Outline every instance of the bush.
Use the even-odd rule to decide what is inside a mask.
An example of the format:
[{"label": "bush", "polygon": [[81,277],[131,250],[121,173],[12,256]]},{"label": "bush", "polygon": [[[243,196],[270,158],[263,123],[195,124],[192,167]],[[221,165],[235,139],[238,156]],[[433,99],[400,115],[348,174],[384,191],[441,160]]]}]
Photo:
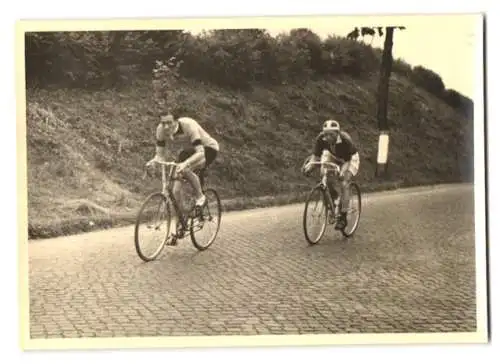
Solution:
[{"label": "bush", "polygon": [[413,70],[412,69],[411,65],[408,64],[408,63],[401,59],[395,59],[392,66],[392,71],[400,75],[409,78],[407,79],[411,79]]},{"label": "bush", "polygon": [[[158,65],[157,61],[165,61],[175,56],[180,62],[176,70],[176,82],[190,78],[228,88],[247,90],[257,83],[264,85],[281,84],[303,84],[316,75],[323,77],[327,75],[335,76],[346,75],[357,78],[365,78],[380,68],[381,52],[366,44],[341,37],[330,36],[324,41],[308,28],[298,28],[273,37],[264,29],[213,30],[195,36],[182,30],[156,31],[73,32],[46,32],[26,34],[26,70],[27,86],[49,86],[89,88],[112,88],[131,83],[134,77],[151,77],[151,73]],[[411,80],[418,86],[443,99],[451,106],[470,118],[473,113],[473,105],[471,100],[453,90],[446,90],[441,77],[434,72],[421,66],[412,67],[401,59],[393,61],[393,71]],[[174,86],[162,85],[163,94],[156,97],[170,103]],[[164,75],[154,78],[153,85],[167,80]]]},{"label": "bush", "polygon": [[330,36],[325,41],[323,45],[323,49],[327,58],[324,61],[323,66],[326,72],[332,74],[346,74],[357,78],[366,76],[375,71],[378,71],[380,64],[380,56],[376,53],[374,49],[369,46],[362,43],[343,38]]},{"label": "bush", "polygon": [[438,97],[442,97],[444,92],[445,88],[444,84],[440,76],[433,71],[426,68],[422,66],[415,66],[411,75],[411,80],[418,86],[424,89],[434,95]]},{"label": "bush", "polygon": [[119,83],[118,64],[119,58],[114,54],[125,33],[121,32],[49,32],[47,33],[26,33],[26,75],[28,84],[39,84],[46,85],[55,84],[67,87],[89,87],[100,85],[104,87]]},{"label": "bush", "polygon": [[166,111],[173,112],[178,106],[176,95],[174,92],[177,89],[179,76],[179,70],[182,63],[175,59],[171,59],[167,62],[157,61],[153,70],[152,81],[153,96],[157,112]]},{"label": "bush", "polygon": [[248,89],[253,83],[276,84],[302,82],[315,74],[347,74],[357,77],[367,75],[378,67],[379,57],[370,46],[340,38],[331,37],[324,42],[314,32],[300,27],[272,38],[265,29],[214,30],[194,36],[181,30],[161,31],[68,32],[30,33],[26,34],[26,49],[27,79],[29,85],[73,87],[87,88],[92,87],[109,88],[128,83],[133,76],[150,75],[157,62],[174,56],[183,61],[179,71],[182,76],[213,83],[225,87]]},{"label": "bush", "polygon": [[189,41],[184,43],[177,53],[178,57],[184,61],[181,73],[184,76],[211,82],[218,85],[234,88],[246,88],[254,81],[265,78],[265,73],[262,61],[264,54],[269,47],[269,36],[264,30],[256,29],[244,29],[242,30],[216,30],[203,33],[196,37],[190,37]]},{"label": "bush", "polygon": [[26,77],[28,86],[55,86],[83,88],[108,88],[118,86],[127,82],[129,77],[135,72],[143,72],[145,68],[150,74],[155,59],[167,57],[174,54],[182,36],[178,31],[154,32],[137,32],[114,31],[110,32],[49,32],[27,33],[25,37],[26,45]]},{"label": "bush", "polygon": [[443,98],[446,103],[455,109],[459,110],[459,111],[470,120],[473,116],[473,101],[455,90],[451,89],[446,89],[443,94]]}]

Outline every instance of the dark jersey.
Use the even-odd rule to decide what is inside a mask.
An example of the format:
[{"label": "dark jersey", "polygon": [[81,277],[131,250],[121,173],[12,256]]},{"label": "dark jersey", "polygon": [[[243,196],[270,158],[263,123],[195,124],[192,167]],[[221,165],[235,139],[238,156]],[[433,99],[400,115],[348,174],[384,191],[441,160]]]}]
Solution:
[{"label": "dark jersey", "polygon": [[326,141],[323,136],[323,132],[320,133],[315,140],[314,149],[313,154],[319,158],[324,150],[327,150],[335,156],[342,159],[347,162],[351,159],[352,155],[358,152],[358,151],[351,138],[348,133],[341,130],[339,134],[340,142],[338,141],[331,143]]}]

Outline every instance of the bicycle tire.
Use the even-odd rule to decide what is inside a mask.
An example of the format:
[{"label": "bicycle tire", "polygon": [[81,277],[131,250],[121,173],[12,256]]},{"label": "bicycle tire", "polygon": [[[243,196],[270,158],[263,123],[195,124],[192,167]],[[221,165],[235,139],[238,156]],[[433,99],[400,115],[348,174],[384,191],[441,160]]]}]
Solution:
[{"label": "bicycle tire", "polygon": [[[322,187],[318,185],[313,188],[310,192],[308,196],[304,206],[303,219],[303,227],[304,233],[306,240],[310,245],[314,245],[318,243],[322,238],[326,230],[328,214],[327,204],[327,200],[325,191]],[[313,239],[309,236],[307,226],[307,211],[312,198],[314,194],[319,192],[323,201],[324,211],[324,216],[322,228],[320,233],[316,239]]]},{"label": "bicycle tire", "polygon": [[359,224],[361,217],[362,202],[361,201],[361,192],[360,188],[358,184],[354,182],[350,182],[349,184],[349,188],[354,187],[356,194],[358,202],[357,217],[356,222],[354,226],[350,232],[346,232],[346,230],[347,226],[342,229],[341,232],[344,236],[345,237],[351,237],[356,231],[359,226]]},{"label": "bicycle tire", "polygon": [[[157,258],[164,248],[166,239],[168,236],[170,228],[171,216],[170,205],[166,197],[160,192],[154,192],[147,197],[144,201],[137,215],[136,220],[135,226],[134,237],[135,248],[138,255],[143,261],[148,262],[155,260]],[[166,207],[167,216],[166,220],[167,224],[167,230],[162,242],[152,255],[148,255],[144,253],[140,246],[139,232],[139,228],[141,224],[141,217],[150,201],[158,197],[165,203]]]},{"label": "bicycle tire", "polygon": [[[214,202],[217,210],[216,214],[212,211],[208,211],[211,217],[216,215],[217,223],[216,230],[209,241],[204,245],[200,243],[195,234],[197,232],[204,229],[205,225],[199,230],[195,230],[195,222],[198,216],[194,215],[191,217],[190,230],[190,234],[191,240],[196,249],[200,251],[206,250],[212,245],[216,238],[218,234],[220,227],[222,211],[221,207],[221,203],[220,199],[216,190],[212,188],[209,188],[204,191],[204,193],[207,199],[207,203],[203,207],[203,213],[207,209],[209,204]],[[209,196],[212,195],[212,197]]]}]

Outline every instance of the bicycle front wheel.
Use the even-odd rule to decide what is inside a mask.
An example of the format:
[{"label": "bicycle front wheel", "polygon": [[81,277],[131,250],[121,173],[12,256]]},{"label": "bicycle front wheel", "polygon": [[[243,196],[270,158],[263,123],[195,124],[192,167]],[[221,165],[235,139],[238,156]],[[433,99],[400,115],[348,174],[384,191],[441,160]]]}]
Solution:
[{"label": "bicycle front wheel", "polygon": [[135,244],[136,252],[143,261],[148,262],[157,258],[163,249],[169,233],[171,216],[169,203],[164,195],[159,191],[148,196],[141,207],[137,216],[135,227]]},{"label": "bicycle front wheel", "polygon": [[190,234],[193,245],[199,250],[202,251],[206,249],[214,242],[220,228],[221,214],[221,204],[220,199],[217,193],[214,189],[207,189],[204,193],[207,200],[205,205],[202,209],[202,211],[191,218]]},{"label": "bicycle front wheel", "polygon": [[362,205],[361,202],[361,194],[360,187],[356,183],[352,182],[349,184],[350,194],[350,198],[349,205],[347,209],[347,223],[344,229],[340,230],[345,237],[351,237],[357,229],[359,225],[360,218]]},{"label": "bicycle front wheel", "polygon": [[315,186],[309,194],[305,204],[303,218],[303,225],[305,237],[309,244],[313,245],[319,242],[323,236],[325,232],[327,224],[327,212],[326,195],[324,190],[319,186]]}]

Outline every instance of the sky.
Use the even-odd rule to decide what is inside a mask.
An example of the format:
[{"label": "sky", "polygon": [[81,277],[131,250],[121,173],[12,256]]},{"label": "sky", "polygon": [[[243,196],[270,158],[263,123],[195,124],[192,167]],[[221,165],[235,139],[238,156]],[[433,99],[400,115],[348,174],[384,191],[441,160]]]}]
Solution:
[{"label": "sky", "polygon": [[[307,27],[317,34],[323,39],[332,34],[343,36],[347,35],[354,27],[369,26],[403,25],[407,28],[401,31],[396,30],[394,34],[393,51],[393,57],[403,59],[412,66],[421,65],[432,70],[440,75],[446,88],[452,88],[469,97],[474,98],[477,71],[475,48],[482,35],[477,33],[478,16],[472,15],[413,15],[409,16],[377,16],[295,17],[290,19],[284,18],[260,18],[256,21],[241,21],[233,20],[225,27],[223,22],[205,24],[201,22],[193,26],[184,27],[194,33],[215,27],[226,28],[236,28],[253,27],[266,28],[272,36],[296,27]],[[382,48],[384,39],[379,37],[375,37],[371,46]],[[364,43],[370,43],[372,36],[365,36]]]}]

